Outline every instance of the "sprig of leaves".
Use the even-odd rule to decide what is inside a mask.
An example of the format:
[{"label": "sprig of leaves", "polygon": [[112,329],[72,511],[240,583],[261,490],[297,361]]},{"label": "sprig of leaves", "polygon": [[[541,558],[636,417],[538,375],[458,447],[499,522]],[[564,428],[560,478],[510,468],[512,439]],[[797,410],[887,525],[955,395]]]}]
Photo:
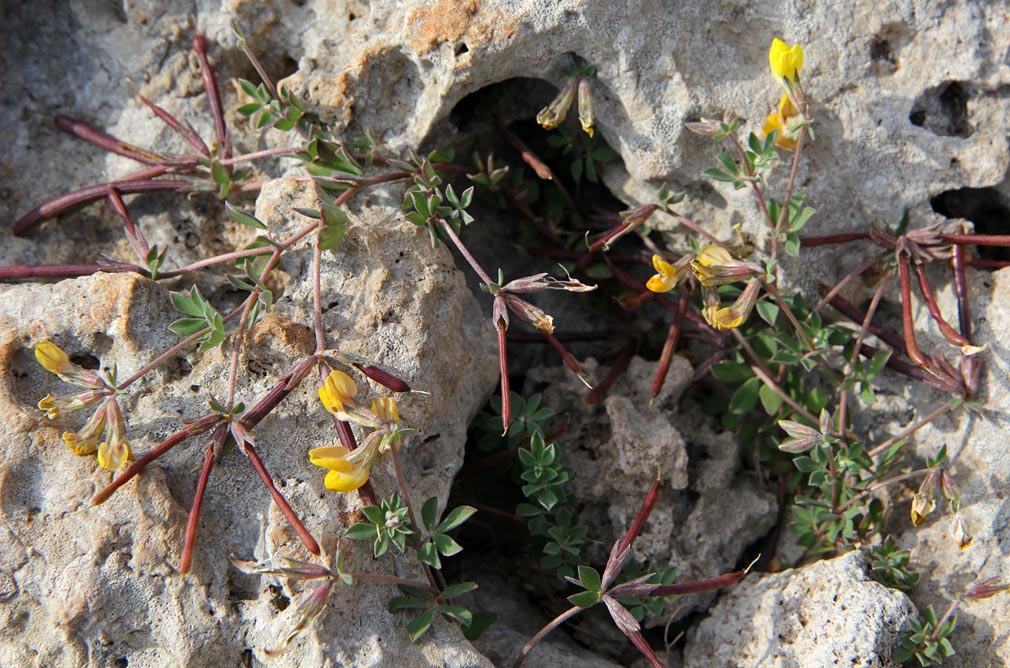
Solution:
[{"label": "sprig of leaves", "polygon": [[198,287],[194,286],[188,293],[172,292],[170,296],[174,307],[188,317],[179,319],[169,325],[170,330],[182,337],[188,337],[205,329],[209,330],[198,340],[200,344],[199,351],[204,352],[215,347],[224,341],[226,335],[222,316],[201,294]]}]

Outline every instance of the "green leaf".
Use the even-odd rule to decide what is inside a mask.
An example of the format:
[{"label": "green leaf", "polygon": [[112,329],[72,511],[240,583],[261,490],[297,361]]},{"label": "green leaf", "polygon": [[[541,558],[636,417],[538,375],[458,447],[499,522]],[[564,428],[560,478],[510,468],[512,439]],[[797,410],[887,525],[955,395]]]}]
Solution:
[{"label": "green leaf", "polygon": [[745,381],[754,377],[754,373],[747,364],[730,361],[724,361],[711,366],[711,373],[719,380],[725,383],[733,384]]},{"label": "green leaf", "polygon": [[170,297],[174,307],[184,314],[200,318],[204,317],[204,311],[201,306],[202,301],[202,297],[195,286],[191,291],[189,295],[175,292],[170,292]]},{"label": "green leaf", "polygon": [[567,597],[572,604],[581,608],[589,608],[597,604],[600,600],[600,593],[593,591],[585,591]]},{"label": "green leaf", "polygon": [[432,623],[434,615],[434,610],[426,610],[418,615],[409,622],[407,629],[412,642],[416,642],[430,627]]},{"label": "green leaf", "polygon": [[464,625],[462,629],[465,637],[471,641],[477,641],[487,628],[496,621],[497,615],[492,612],[482,611],[472,614],[472,620],[468,625]]},{"label": "green leaf", "polygon": [[454,540],[450,537],[444,534],[438,533],[433,536],[432,541],[439,552],[443,555],[447,557],[453,556],[461,552],[463,548]]},{"label": "green leaf", "polygon": [[440,533],[446,533],[458,527],[467,521],[471,516],[477,512],[477,509],[471,506],[464,505],[455,508],[449,512],[443,521],[438,525],[437,530]]},{"label": "green leaf", "polygon": [[465,625],[472,622],[472,614],[469,610],[462,606],[454,605],[440,604],[435,607],[437,611],[452,618]]},{"label": "green leaf", "polygon": [[478,588],[478,584],[471,582],[463,582],[447,586],[440,595],[441,600],[449,600],[472,591]]},{"label": "green leaf", "polygon": [[745,413],[753,409],[758,402],[761,383],[760,379],[756,377],[752,377],[739,387],[733,395],[730,401],[729,410],[734,413]]},{"label": "green leaf", "polygon": [[755,307],[760,317],[770,325],[774,327],[780,310],[777,304],[766,301],[760,301],[756,303]]},{"label": "green leaf", "polygon": [[579,565],[578,568],[578,578],[583,587],[590,591],[599,592],[602,587],[602,580],[600,574],[594,569],[588,566]]},{"label": "green leaf", "polygon": [[417,554],[419,560],[435,569],[441,569],[441,564],[436,547],[431,541],[421,546]]},{"label": "green leaf", "polygon": [[759,390],[759,395],[761,402],[767,413],[771,416],[776,415],[783,402],[783,398],[768,385],[762,384]]},{"label": "green leaf", "polygon": [[362,512],[371,523],[380,527],[385,525],[385,513],[379,506],[369,505],[362,508]]},{"label": "green leaf", "polygon": [[431,602],[419,600],[415,598],[404,596],[398,596],[390,600],[386,608],[391,612],[394,612],[402,610],[411,609],[428,608]]},{"label": "green leaf", "polygon": [[438,497],[431,497],[423,504],[421,513],[423,526],[431,533],[436,533],[436,528],[438,505]]},{"label": "green leaf", "polygon": [[867,368],[866,377],[869,379],[876,377],[882,370],[885,366],[891,355],[890,351],[880,350],[873,355]]},{"label": "green leaf", "polygon": [[233,207],[229,202],[225,202],[226,215],[235,222],[258,229],[264,230],[268,229],[265,224],[253,216]]},{"label": "green leaf", "polygon": [[185,337],[193,335],[202,330],[207,326],[203,319],[187,318],[183,318],[175,321],[169,325],[169,329],[181,337]]}]

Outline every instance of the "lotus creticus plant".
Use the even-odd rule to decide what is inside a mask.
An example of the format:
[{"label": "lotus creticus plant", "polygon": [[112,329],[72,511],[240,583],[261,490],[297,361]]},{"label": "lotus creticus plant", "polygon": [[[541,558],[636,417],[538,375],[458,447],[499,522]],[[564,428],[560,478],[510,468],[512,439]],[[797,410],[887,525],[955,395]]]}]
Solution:
[{"label": "lotus creticus plant", "polygon": [[318,391],[323,406],[338,419],[353,423],[372,430],[359,447],[351,451],[342,446],[328,446],[309,450],[310,463],[328,470],[324,483],[329,490],[340,492],[350,492],[358,489],[368,481],[372,467],[379,456],[400,447],[402,435],[410,430],[401,428],[398,409],[395,399],[388,397],[374,399],[369,410],[362,407],[355,401],[358,391],[356,384],[345,372],[334,370],[328,376],[323,386]]},{"label": "lotus creticus plant", "polygon": [[75,454],[83,456],[97,453],[98,462],[101,467],[112,470],[119,469],[133,458],[126,437],[125,421],[117,399],[115,374],[102,374],[87,370],[74,363],[64,351],[51,342],[44,341],[35,346],[36,359],[46,370],[59,376],[63,381],[84,389],[72,394],[55,397],[48,395],[38,402],[38,406],[51,420],[62,419],[71,413],[95,406],[94,414],[78,432],[63,432],[63,440]]}]

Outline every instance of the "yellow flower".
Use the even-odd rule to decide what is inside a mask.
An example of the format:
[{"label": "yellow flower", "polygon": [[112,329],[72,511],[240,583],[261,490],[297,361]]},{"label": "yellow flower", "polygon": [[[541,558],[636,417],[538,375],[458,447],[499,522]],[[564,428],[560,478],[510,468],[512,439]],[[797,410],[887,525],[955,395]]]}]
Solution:
[{"label": "yellow flower", "polygon": [[653,265],[657,273],[648,280],[647,285],[648,290],[658,293],[663,293],[668,292],[676,286],[679,279],[678,270],[672,265],[664,260],[658,255],[654,254],[652,258]]},{"label": "yellow flower", "polygon": [[38,402],[38,407],[46,412],[46,418],[53,420],[62,418],[73,412],[84,409],[102,398],[106,393],[101,391],[89,390],[87,391],[65,396],[55,397],[48,395]]},{"label": "yellow flower", "polygon": [[97,450],[100,437],[106,426],[107,410],[103,404],[96,411],[84,426],[77,433],[66,431],[62,436],[66,444],[75,454],[83,456],[92,454]]},{"label": "yellow flower", "polygon": [[801,45],[797,44],[790,47],[782,40],[774,37],[769,53],[769,62],[773,75],[778,78],[783,78],[791,82],[796,82],[798,78],[798,73],[803,64],[803,51]]},{"label": "yellow flower", "polygon": [[742,324],[746,318],[746,314],[742,313],[737,309],[731,306],[723,308],[716,309],[713,314],[711,311],[708,316],[710,325],[716,329],[721,331],[735,328]]},{"label": "yellow flower", "polygon": [[775,143],[785,150],[794,150],[797,144],[800,130],[803,126],[799,124],[802,120],[802,116],[791,100],[788,95],[783,95],[779,101],[778,112],[768,115],[762,133],[767,136],[773,131],[778,130]]},{"label": "yellow flower", "polygon": [[125,426],[118,404],[113,398],[106,402],[105,407],[108,421],[107,440],[99,445],[97,455],[99,466],[111,470],[117,470],[133,459],[126,437]]},{"label": "yellow flower", "polygon": [[70,361],[69,357],[64,351],[54,344],[48,341],[43,341],[36,345],[35,350],[35,356],[38,362],[48,371],[58,375],[62,375],[74,371],[77,366]]},{"label": "yellow flower", "polygon": [[394,398],[389,397],[374,399],[372,403],[372,412],[376,414],[381,422],[386,425],[399,426],[400,421],[397,404]]},{"label": "yellow flower", "polygon": [[536,119],[538,124],[548,130],[553,130],[564,120],[576,96],[577,90],[578,77],[570,77],[564,87],[550,104],[539,112]]},{"label": "yellow flower", "polygon": [[935,502],[932,497],[920,492],[916,492],[913,496],[911,508],[911,519],[913,526],[919,526],[925,519],[935,508]]},{"label": "yellow flower", "polygon": [[748,317],[756,302],[761,284],[761,277],[754,277],[741,293],[735,302],[729,307],[719,308],[717,303],[707,303],[703,309],[702,314],[708,324],[718,330],[722,331],[739,327]]},{"label": "yellow flower", "polygon": [[43,341],[35,346],[35,356],[38,362],[48,371],[57,375],[66,382],[79,386],[97,390],[101,389],[113,391],[110,383],[94,372],[84,369],[71,361],[68,355],[56,345],[48,341]]},{"label": "yellow flower", "polygon": [[703,286],[713,287],[745,280],[755,275],[758,271],[754,266],[741,262],[733,257],[727,249],[714,244],[706,244],[690,263],[695,276]]},{"label": "yellow flower", "polygon": [[328,376],[323,387],[318,390],[319,397],[327,411],[332,413],[342,420],[350,419],[349,411],[357,406],[353,398],[357,395],[357,387],[353,380],[345,373],[334,369]]},{"label": "yellow flower", "polygon": [[310,463],[329,470],[324,481],[325,488],[339,492],[348,492],[353,491],[363,486],[370,476],[370,467],[360,462],[350,460],[349,457],[354,455],[342,446],[328,446],[309,450]]}]

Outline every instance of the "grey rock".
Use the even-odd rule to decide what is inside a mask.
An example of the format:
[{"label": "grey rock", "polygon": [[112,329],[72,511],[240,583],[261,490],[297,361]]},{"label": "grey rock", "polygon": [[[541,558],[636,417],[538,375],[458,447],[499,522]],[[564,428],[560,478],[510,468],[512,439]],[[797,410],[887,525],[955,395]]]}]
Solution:
[{"label": "grey rock", "polygon": [[750,576],[722,597],[703,622],[690,631],[684,657],[684,668],[773,666],[777,668],[846,665],[882,668],[896,666],[890,657],[899,632],[915,609],[907,597],[868,578],[865,557],[857,551],[799,569],[772,575]]}]

